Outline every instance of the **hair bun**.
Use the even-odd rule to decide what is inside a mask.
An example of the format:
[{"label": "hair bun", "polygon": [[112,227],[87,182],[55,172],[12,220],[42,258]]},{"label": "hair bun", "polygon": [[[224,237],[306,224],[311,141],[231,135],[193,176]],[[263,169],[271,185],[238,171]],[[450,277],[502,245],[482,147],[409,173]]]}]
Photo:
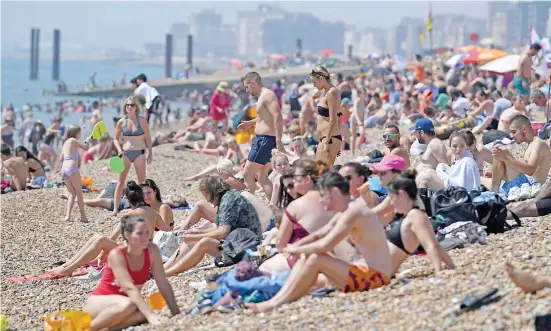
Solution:
[{"label": "hair bun", "polygon": [[415,179],[417,175],[417,171],[412,167],[409,168],[405,170],[405,171],[401,173],[401,175],[407,178],[409,178],[415,180]]}]

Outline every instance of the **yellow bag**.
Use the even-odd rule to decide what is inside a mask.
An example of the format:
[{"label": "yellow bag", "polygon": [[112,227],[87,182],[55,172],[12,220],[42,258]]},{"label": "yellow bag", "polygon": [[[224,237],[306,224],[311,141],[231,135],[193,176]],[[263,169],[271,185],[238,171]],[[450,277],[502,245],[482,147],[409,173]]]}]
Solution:
[{"label": "yellow bag", "polygon": [[243,131],[239,130],[235,135],[236,143],[239,144],[245,144],[250,142],[251,140],[251,133],[250,135],[249,131]]},{"label": "yellow bag", "polygon": [[44,318],[44,331],[91,331],[91,316],[89,313],[81,311],[64,311],[62,312],[56,312]]}]

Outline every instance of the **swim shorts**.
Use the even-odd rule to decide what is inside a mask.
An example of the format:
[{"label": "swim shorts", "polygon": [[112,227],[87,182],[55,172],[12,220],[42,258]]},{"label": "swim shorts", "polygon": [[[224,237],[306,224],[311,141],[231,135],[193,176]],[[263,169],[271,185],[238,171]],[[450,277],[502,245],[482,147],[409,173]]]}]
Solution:
[{"label": "swim shorts", "polygon": [[522,83],[523,83],[523,78],[517,75],[515,75],[514,78],[514,86],[516,90],[519,95],[529,95],[530,93],[530,88],[525,88]]},{"label": "swim shorts", "polygon": [[547,197],[549,198],[544,198],[537,201],[535,203],[537,210],[539,216],[545,216],[551,214],[551,197]]},{"label": "swim shorts", "polygon": [[521,185],[526,183],[530,185],[536,183],[536,180],[530,177],[529,177],[522,173],[519,174],[519,175],[509,182],[508,182],[501,180],[500,191],[508,197],[510,189],[514,187],[521,187]]},{"label": "swim shorts", "polygon": [[271,156],[271,151],[276,148],[276,139],[274,136],[262,135],[256,135],[252,143],[252,147],[249,153],[248,157],[248,161],[264,165],[270,162]]},{"label": "swim shorts", "polygon": [[390,283],[389,277],[373,269],[366,266],[357,265],[349,264],[349,272],[348,277],[346,283],[345,292],[359,292],[377,288],[386,285]]}]

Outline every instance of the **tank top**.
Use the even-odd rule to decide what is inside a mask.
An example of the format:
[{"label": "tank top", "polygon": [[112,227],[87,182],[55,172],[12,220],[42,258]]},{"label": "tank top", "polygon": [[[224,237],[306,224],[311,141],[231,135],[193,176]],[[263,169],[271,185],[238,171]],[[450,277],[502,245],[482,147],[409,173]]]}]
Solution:
[{"label": "tank top", "polygon": [[[107,265],[98,286],[93,290],[92,295],[112,295],[114,294],[126,296],[128,295],[122,291],[118,283],[112,270],[109,265]],[[135,285],[139,287],[143,286],[149,278],[150,266],[151,268],[149,249],[144,250],[145,254],[143,266],[139,271],[132,271],[129,265],[127,253],[122,246],[117,248],[123,255],[126,262],[127,269]]]}]

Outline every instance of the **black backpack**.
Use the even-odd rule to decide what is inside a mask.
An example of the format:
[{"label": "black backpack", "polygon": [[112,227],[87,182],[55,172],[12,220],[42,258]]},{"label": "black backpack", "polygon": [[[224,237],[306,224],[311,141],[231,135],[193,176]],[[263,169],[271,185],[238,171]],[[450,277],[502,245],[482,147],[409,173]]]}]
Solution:
[{"label": "black backpack", "polygon": [[[471,191],[471,195],[478,217],[478,223],[486,227],[486,233],[491,234],[502,233],[512,228],[506,221],[507,213],[507,202],[502,197],[495,193],[491,193],[485,192],[484,194],[486,198],[482,199],[475,199],[485,191],[485,187],[481,190]],[[521,226],[521,221],[516,215],[512,214],[518,226]]]},{"label": "black backpack", "polygon": [[478,219],[475,206],[472,201],[472,197],[466,189],[462,187],[450,187],[433,192],[430,198],[430,208],[433,217],[436,217],[438,224],[438,228],[445,227],[459,221],[469,221],[478,222]]},{"label": "black backpack", "polygon": [[261,241],[259,237],[255,233],[248,229],[244,228],[238,228],[229,233],[227,237],[223,240],[219,246],[220,254],[215,259],[215,265],[219,267],[231,266],[241,261],[245,255],[246,249],[251,249],[255,250],[258,245],[260,245]]}]

